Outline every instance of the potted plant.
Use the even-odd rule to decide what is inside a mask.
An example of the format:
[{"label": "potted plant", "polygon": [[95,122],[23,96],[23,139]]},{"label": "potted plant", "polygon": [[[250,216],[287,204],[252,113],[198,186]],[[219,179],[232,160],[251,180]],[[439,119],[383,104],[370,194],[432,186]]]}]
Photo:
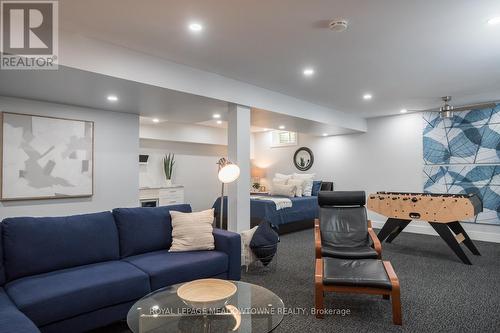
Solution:
[{"label": "potted plant", "polygon": [[172,180],[173,167],[175,163],[174,159],[175,155],[170,153],[164,157],[163,160],[163,166],[166,179],[166,183],[168,187],[172,185]]}]

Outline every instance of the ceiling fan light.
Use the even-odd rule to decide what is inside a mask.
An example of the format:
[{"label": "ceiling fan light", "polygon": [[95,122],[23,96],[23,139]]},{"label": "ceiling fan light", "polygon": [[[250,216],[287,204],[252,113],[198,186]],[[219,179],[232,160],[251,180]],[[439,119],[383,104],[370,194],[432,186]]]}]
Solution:
[{"label": "ceiling fan light", "polygon": [[443,110],[439,112],[441,118],[445,119],[446,118],[453,118],[454,114],[452,109],[450,110]]}]

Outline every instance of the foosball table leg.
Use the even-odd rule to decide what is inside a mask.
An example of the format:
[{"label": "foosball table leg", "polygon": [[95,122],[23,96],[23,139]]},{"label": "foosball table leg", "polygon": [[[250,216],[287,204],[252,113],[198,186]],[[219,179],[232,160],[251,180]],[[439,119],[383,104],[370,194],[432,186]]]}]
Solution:
[{"label": "foosball table leg", "polygon": [[464,238],[463,242],[466,247],[475,255],[476,255],[480,256],[481,254],[480,253],[470,238],[461,225],[459,221],[456,222],[448,223],[449,228],[457,235],[461,234]]},{"label": "foosball table leg", "polygon": [[428,222],[440,236],[455,253],[465,264],[472,265],[472,264],[461,247],[454,235],[446,223],[442,223]]},{"label": "foosball table leg", "polygon": [[392,232],[386,240],[387,243],[391,243],[404,229],[411,221],[412,220],[401,220],[397,229]]},{"label": "foosball table leg", "polygon": [[389,243],[396,238],[399,234],[411,221],[412,220],[405,220],[392,218],[388,218],[381,230],[379,232],[377,236],[382,243],[385,239]]}]

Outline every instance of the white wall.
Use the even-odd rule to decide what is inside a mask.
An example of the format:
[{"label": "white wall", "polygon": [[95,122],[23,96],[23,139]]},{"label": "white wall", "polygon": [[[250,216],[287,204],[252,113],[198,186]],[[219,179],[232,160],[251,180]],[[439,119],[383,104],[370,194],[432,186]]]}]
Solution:
[{"label": "white wall", "polygon": [[217,176],[217,166],[216,164],[220,157],[227,156],[227,147],[220,145],[213,145],[194,143],[186,143],[178,142],[140,139],[140,153],[150,155],[148,165],[140,165],[140,187],[152,187],[165,186],[165,179],[162,167],[162,158],[169,153],[176,153],[173,175],[173,183],[185,186],[185,201],[190,204],[195,211],[211,208],[215,200],[220,194],[221,186]]},{"label": "white wall", "polygon": [[95,137],[94,154],[94,196],[89,198],[76,198],[28,201],[0,202],[0,219],[15,216],[58,216],[108,210],[118,207],[137,206],[138,202],[139,172],[138,168],[139,140],[139,119],[136,115],[98,110],[65,105],[10,98],[0,96],[0,111],[77,119],[94,121],[94,133]]},{"label": "white wall", "polygon": [[[422,177],[423,160],[422,155],[423,148],[422,141],[422,124],[420,114],[409,114],[397,116],[369,119],[367,133],[328,137],[315,137],[299,135],[299,146],[290,147],[270,148],[271,136],[270,132],[254,134],[254,164],[267,169],[266,179],[272,179],[275,172],[287,173],[298,172],[293,165],[293,155],[296,149],[304,145],[312,149],[315,159],[314,164],[308,172],[315,172],[317,180],[334,181],[336,190],[364,190],[368,193],[379,191],[393,191],[422,192],[423,188]],[[473,224],[464,224],[464,227],[472,238],[500,242],[500,226]],[[415,232],[430,233],[435,233],[426,223],[413,222],[406,230]],[[370,218],[377,222],[377,226],[381,226],[384,217],[370,212]]]}]

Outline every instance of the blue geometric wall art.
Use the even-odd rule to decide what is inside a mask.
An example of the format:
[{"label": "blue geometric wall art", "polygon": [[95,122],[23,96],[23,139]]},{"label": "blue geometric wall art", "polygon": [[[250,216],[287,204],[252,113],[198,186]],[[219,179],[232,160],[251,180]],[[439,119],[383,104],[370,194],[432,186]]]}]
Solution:
[{"label": "blue geometric wall art", "polygon": [[456,112],[453,118],[441,118],[437,112],[429,112],[423,113],[424,129],[423,127],[424,192],[429,193],[477,194],[483,200],[483,212],[474,218],[466,222],[494,224],[500,225],[500,103],[495,108],[468,111],[464,112]]}]

